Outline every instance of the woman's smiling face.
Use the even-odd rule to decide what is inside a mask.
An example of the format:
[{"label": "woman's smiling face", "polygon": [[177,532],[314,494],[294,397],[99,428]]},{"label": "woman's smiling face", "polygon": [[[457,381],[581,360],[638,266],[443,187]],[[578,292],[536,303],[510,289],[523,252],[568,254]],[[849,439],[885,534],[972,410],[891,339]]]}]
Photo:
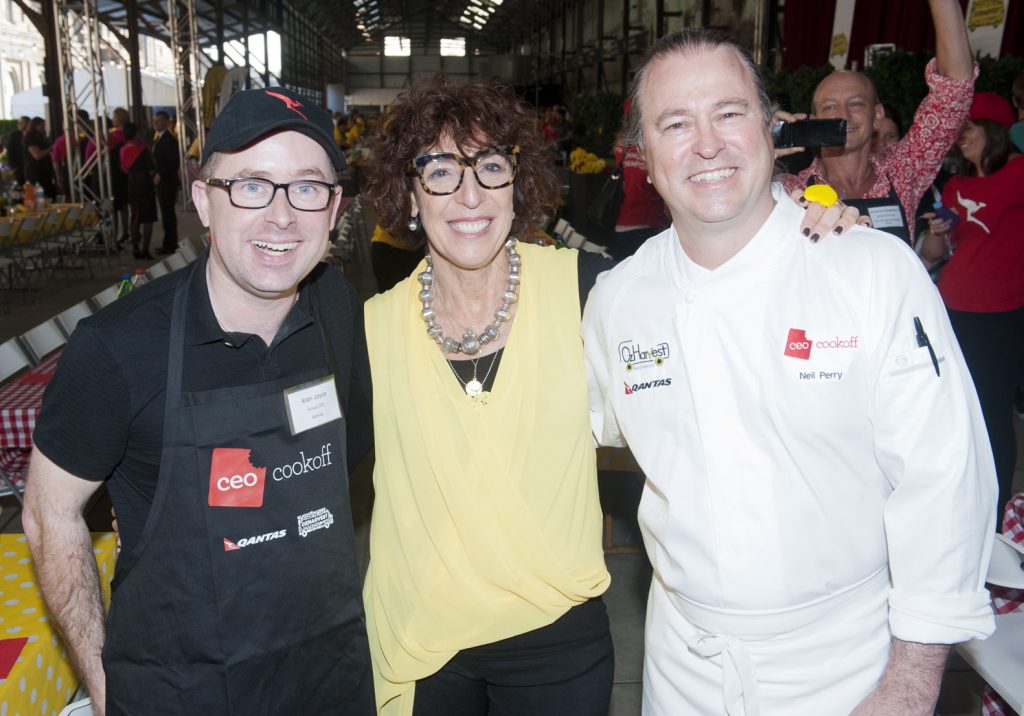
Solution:
[{"label": "woman's smiling face", "polygon": [[[411,193],[412,215],[418,217],[423,227],[433,256],[462,269],[469,270],[479,269],[491,263],[499,253],[510,232],[514,216],[513,205],[513,185],[490,189],[481,186],[472,170],[464,167],[461,185],[455,192],[445,195],[433,195],[426,192],[418,179],[414,179]],[[473,155],[479,147],[466,147],[463,151],[449,138],[444,138],[423,152],[423,154],[448,153],[465,156],[464,152]]]}]

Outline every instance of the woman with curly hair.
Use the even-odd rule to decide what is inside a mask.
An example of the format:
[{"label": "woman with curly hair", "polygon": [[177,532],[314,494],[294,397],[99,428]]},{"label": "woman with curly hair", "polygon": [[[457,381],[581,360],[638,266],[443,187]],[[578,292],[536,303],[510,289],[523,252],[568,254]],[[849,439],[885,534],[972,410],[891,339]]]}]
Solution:
[{"label": "woman with curly hair", "polygon": [[371,528],[371,561],[364,591],[379,710],[382,714],[606,715],[615,665],[603,594],[610,582],[601,548],[601,517],[580,340],[581,294],[607,265],[571,250],[555,250],[517,241],[544,210],[551,211],[559,186],[533,116],[510,92],[478,82],[455,86],[440,78],[404,93],[380,125],[366,192],[376,205],[380,226],[394,234],[424,234],[429,253],[414,275],[366,303],[366,319],[373,381],[376,446],[375,503]]}]

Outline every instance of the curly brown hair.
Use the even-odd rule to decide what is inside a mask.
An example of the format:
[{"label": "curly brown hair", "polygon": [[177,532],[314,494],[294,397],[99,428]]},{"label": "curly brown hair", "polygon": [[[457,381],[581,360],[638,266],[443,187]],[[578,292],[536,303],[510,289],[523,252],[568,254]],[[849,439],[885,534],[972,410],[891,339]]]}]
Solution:
[{"label": "curly brown hair", "polygon": [[534,113],[507,88],[476,80],[456,85],[440,74],[430,81],[413,87],[399,96],[378,126],[364,192],[374,204],[380,225],[395,237],[409,234],[406,225],[411,213],[410,192],[416,179],[408,175],[409,163],[417,156],[436,146],[443,138],[451,138],[462,153],[467,153],[482,146],[507,144],[520,146],[517,172],[513,187],[513,235],[519,235],[543,213],[554,211],[559,187],[551,156],[536,125]]}]

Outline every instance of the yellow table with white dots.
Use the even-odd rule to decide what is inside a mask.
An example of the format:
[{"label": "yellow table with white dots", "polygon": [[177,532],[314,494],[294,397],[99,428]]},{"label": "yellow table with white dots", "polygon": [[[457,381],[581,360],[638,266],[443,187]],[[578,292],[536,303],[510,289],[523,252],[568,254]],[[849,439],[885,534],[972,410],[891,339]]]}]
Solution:
[{"label": "yellow table with white dots", "polygon": [[[51,621],[40,594],[25,536],[21,534],[1,534],[0,539],[0,716],[56,716],[68,704],[78,688],[79,680],[71,665],[69,656]],[[114,533],[92,533],[92,542],[99,570],[105,605],[110,603],[110,586],[116,558]]]}]

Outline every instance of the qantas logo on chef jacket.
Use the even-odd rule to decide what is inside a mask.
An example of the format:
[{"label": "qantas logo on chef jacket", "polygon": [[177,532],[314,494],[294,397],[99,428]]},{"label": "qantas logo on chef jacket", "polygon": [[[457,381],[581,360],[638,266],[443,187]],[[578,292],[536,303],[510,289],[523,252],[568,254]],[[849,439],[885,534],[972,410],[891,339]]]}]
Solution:
[{"label": "qantas logo on chef jacket", "polygon": [[626,396],[631,395],[637,392],[654,388],[658,388],[671,386],[672,382],[672,378],[667,378],[661,379],[637,383],[631,385],[624,381],[624,390]]},{"label": "qantas logo on chef jacket", "polygon": [[223,537],[224,551],[236,551],[253,545],[260,544],[285,537],[288,530],[278,530],[233,541]]},{"label": "qantas logo on chef jacket", "polygon": [[809,360],[813,348],[824,350],[835,349],[858,349],[859,336],[854,335],[847,338],[837,336],[821,340],[815,340],[807,335],[804,329],[789,328],[784,355],[803,360]]},{"label": "qantas logo on chef jacket", "polygon": [[[247,448],[214,448],[211,463],[208,504],[209,506],[259,508],[263,505],[264,490],[268,467],[254,467],[251,461],[251,450]],[[332,465],[331,443],[324,443],[321,448],[321,453],[308,456],[301,450],[295,461],[274,468],[269,472],[273,480],[279,482],[310,473]]]}]

